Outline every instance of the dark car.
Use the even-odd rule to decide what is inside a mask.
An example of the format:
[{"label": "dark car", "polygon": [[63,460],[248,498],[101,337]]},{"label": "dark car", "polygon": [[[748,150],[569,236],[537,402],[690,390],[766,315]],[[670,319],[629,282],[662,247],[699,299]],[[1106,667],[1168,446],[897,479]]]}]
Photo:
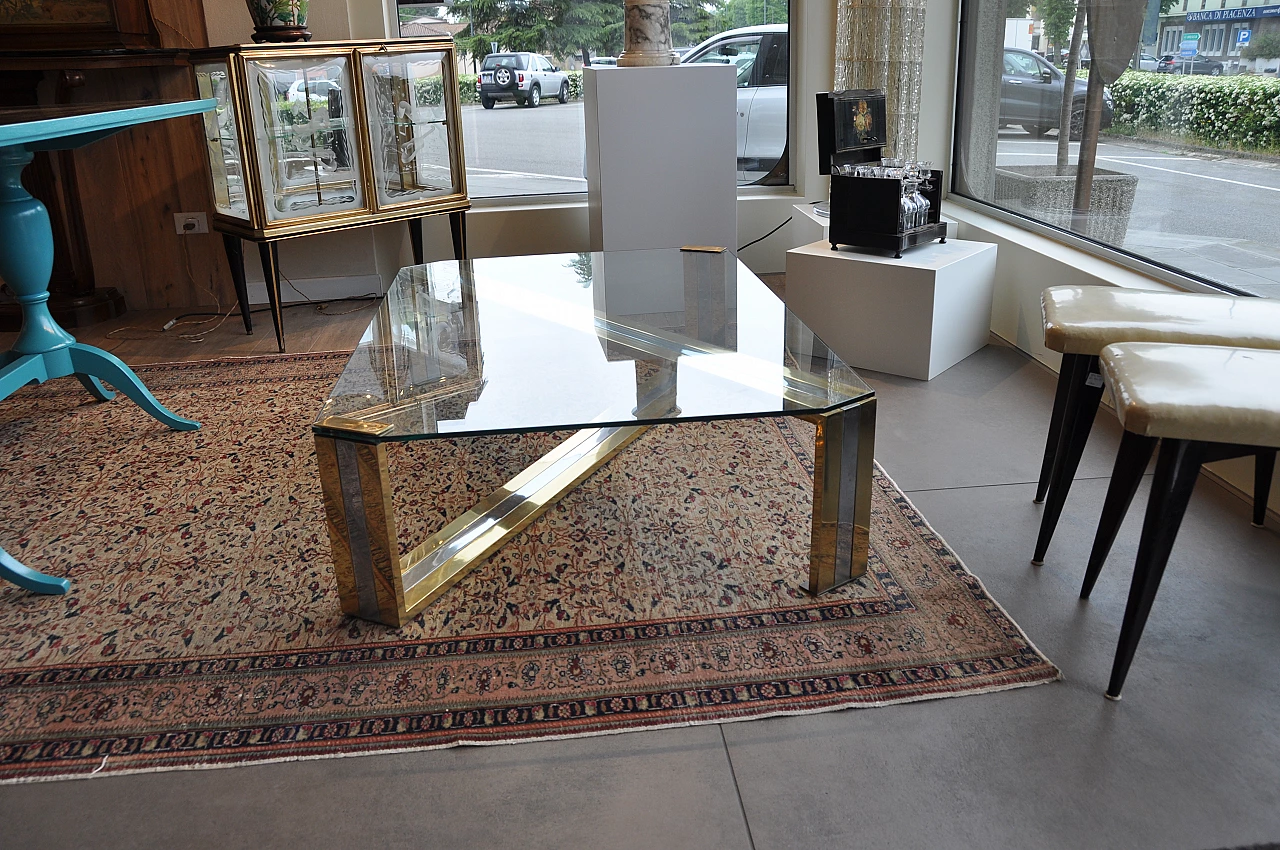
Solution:
[{"label": "dark car", "polygon": [[1192,74],[1210,75],[1217,76],[1222,74],[1224,69],[1223,63],[1212,59],[1202,54],[1197,53],[1192,57],[1183,57],[1179,55],[1167,54],[1160,57],[1155,69],[1159,73]]},{"label": "dark car", "polygon": [[[1037,138],[1058,127],[1065,82],[1064,74],[1041,57],[1031,51],[1014,48],[1004,48],[1004,54],[999,122],[1001,126],[1018,125]],[[1079,140],[1083,129],[1087,81],[1077,78],[1074,87],[1070,120],[1070,140]],[[1111,94],[1104,88],[1101,128],[1111,127],[1113,116],[1113,108]]]}]

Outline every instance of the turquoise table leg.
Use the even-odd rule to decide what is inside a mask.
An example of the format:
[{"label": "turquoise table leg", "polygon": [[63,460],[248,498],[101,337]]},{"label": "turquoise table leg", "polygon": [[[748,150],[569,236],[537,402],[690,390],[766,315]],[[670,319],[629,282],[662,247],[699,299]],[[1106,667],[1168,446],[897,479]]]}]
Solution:
[{"label": "turquoise table leg", "polygon": [[79,343],[73,343],[70,347],[71,362],[77,376],[87,385],[86,377],[95,382],[97,378],[104,379],[132,400],[147,413],[174,430],[194,430],[200,427],[198,422],[177,416],[157,401],[132,370],[118,358],[106,351]]},{"label": "turquoise table leg", "polygon": [[[105,402],[115,395],[101,383],[105,380],[156,419],[174,430],[195,430],[200,423],[175,415],[155,399],[138,378],[118,357],[100,349],[79,343],[55,322],[48,308],[48,286],[53,264],[53,239],[47,209],[21,186],[21,172],[34,156],[23,146],[0,147],[0,273],[22,309],[22,328],[12,350],[0,356],[0,401],[26,384],[74,374],[94,397]],[[0,548],[0,577],[36,593],[67,593],[69,582],[30,570]]]},{"label": "turquoise table leg", "polygon": [[15,559],[0,547],[0,579],[6,580],[34,593],[54,595],[66,594],[70,587],[70,581],[64,578],[55,578],[30,569]]},{"label": "turquoise table leg", "polygon": [[43,358],[37,355],[30,355],[14,359],[0,369],[0,400],[8,397],[22,387],[32,382],[41,383],[48,379],[48,374]]},{"label": "turquoise table leg", "polygon": [[103,402],[112,400],[115,394],[106,388],[98,378],[85,374],[77,373],[76,376],[84,387],[98,400]]}]

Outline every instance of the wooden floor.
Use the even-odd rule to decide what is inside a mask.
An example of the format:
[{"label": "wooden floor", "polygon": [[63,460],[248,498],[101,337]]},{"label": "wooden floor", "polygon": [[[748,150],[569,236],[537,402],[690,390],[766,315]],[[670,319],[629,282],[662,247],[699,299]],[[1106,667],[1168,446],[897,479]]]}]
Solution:
[{"label": "wooden floor", "polygon": [[[252,313],[254,334],[246,335],[240,313],[234,312],[223,321],[220,316],[205,324],[179,324],[166,331],[162,327],[182,311],[170,309],[130,311],[116,319],[86,327],[69,329],[78,341],[105,349],[131,364],[213,359],[226,356],[248,356],[278,353],[278,349],[269,312]],[[326,304],[323,313],[314,305],[287,306],[284,312],[287,351],[291,353],[353,349],[368,326],[380,301]],[[18,333],[0,333],[0,351],[10,349]],[[183,322],[199,322],[208,317],[189,318]]]}]

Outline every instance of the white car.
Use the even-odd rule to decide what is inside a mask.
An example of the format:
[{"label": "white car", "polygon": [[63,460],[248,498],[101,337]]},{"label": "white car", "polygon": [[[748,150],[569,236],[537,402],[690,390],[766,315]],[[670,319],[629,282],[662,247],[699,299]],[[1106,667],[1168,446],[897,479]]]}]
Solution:
[{"label": "white car", "polygon": [[1145,53],[1139,53],[1139,70],[1152,72],[1156,71],[1158,59],[1155,57]]},{"label": "white car", "polygon": [[777,165],[785,150],[787,139],[787,87],[789,75],[789,50],[788,27],[785,23],[741,28],[720,33],[697,45],[684,56],[680,64],[713,63],[735,65],[738,74],[737,115],[737,154],[740,182],[752,182],[766,175]]},{"label": "white car", "polygon": [[287,92],[287,102],[296,110],[306,110],[308,94],[313,101],[317,99],[327,102],[331,91],[341,91],[341,87],[338,82],[325,79],[314,79],[309,82],[301,80],[292,83]]},{"label": "white car", "polygon": [[563,104],[568,102],[570,89],[567,74],[541,54],[522,52],[493,53],[484,57],[476,85],[481,104],[484,109],[492,109],[497,101],[512,100],[516,105],[536,108],[545,97],[555,97]]}]

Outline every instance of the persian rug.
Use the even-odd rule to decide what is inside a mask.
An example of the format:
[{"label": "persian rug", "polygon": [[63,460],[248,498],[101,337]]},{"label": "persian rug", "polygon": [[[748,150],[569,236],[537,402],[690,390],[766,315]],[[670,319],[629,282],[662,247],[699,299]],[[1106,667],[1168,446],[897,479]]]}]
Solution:
[{"label": "persian rug", "polygon": [[[745,420],[653,428],[491,557],[407,627],[396,631],[339,613],[309,425],[348,355],[324,353],[141,367],[138,374],[164,403],[204,424],[197,432],[170,432],[123,398],[95,404],[72,378],[24,389],[0,407],[0,542],[24,563],[72,581],[68,596],[41,596],[0,584],[0,780],[14,781],[595,734],[897,703],[1034,685],[1060,676],[883,472],[876,475],[867,576],[816,600],[797,590],[807,568],[813,456],[813,429],[797,419]],[[552,434],[398,445],[390,456],[403,547],[457,515],[565,436]]]}]

